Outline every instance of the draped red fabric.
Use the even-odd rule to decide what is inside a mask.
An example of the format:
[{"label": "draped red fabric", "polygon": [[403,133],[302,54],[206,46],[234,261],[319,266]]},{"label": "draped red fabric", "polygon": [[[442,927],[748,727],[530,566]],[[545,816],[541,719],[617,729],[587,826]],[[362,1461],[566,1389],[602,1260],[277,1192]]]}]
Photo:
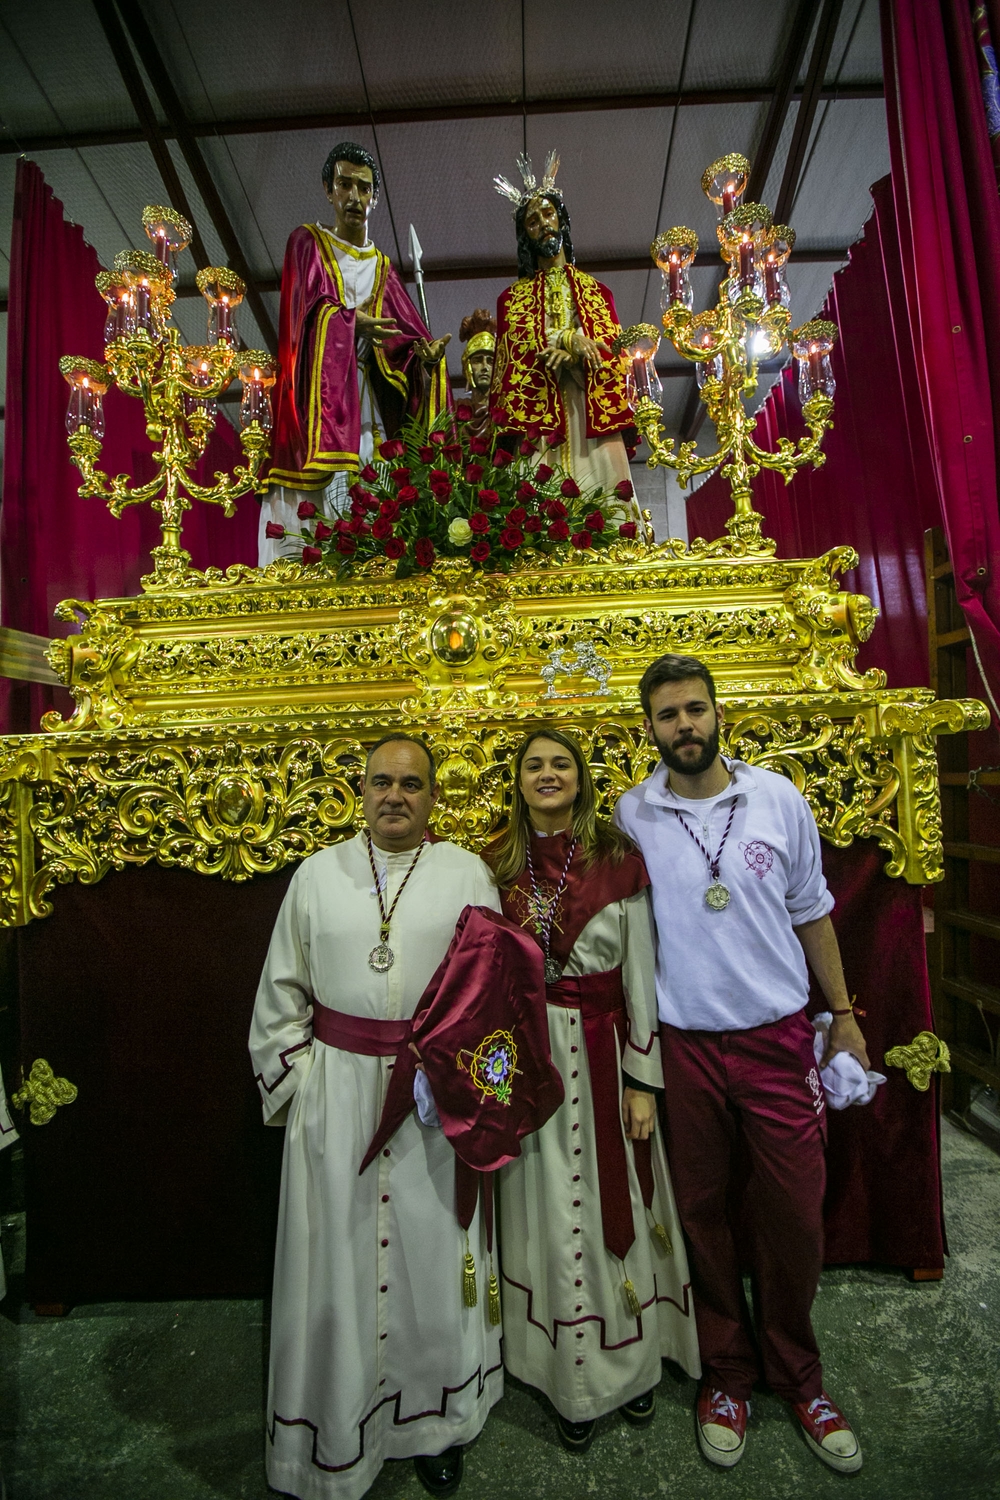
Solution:
[{"label": "draped red fabric", "polygon": [[[811,557],[843,544],[853,545],[861,558],[858,568],[845,576],[844,587],[870,596],[882,612],[872,637],[859,651],[858,666],[884,668],[890,688],[927,685],[928,669],[923,553],[925,528],[940,524],[940,508],[914,358],[890,178],[872,187],[873,211],[861,240],[851,248],[849,265],[837,276],[821,315],[836,322],[841,334],[832,356],[837,386],[833,428],[825,439],[826,462],[818,469],[805,468],[788,486],[780,475],[764,470],[754,482],[755,508],[764,514],[764,534],[776,540],[778,557]],[[771,451],[780,437],[798,438],[805,432],[794,370],[788,369],[773,388],[758,416],[754,439]],[[728,483],[716,472],[687,503],[690,535],[721,536],[732,510]]]},{"label": "draped red fabric", "polygon": [[[141,575],[150,571],[150,548],[159,542],[158,517],[148,505],[132,507],[115,521],[102,500],[78,497],[79,475],[70,462],[64,423],[69,390],[57,367],[63,353],[103,358],[104,304],[93,284],[101,265],[79,226],[70,224],[36,164],[17,161],[8,325],[5,451],[0,536],[0,618],[4,625],[40,635],[68,634],[70,627],[53,619],[54,605],[68,597],[87,599],[137,594]],[[256,564],[258,504],[251,494],[240,499],[236,516],[227,521],[218,507],[196,504],[185,520],[183,540],[197,567]],[[142,482],[153,474],[141,402],[112,389],[106,398],[106,437],[100,462],[108,474],[129,473]],[[65,711],[70,699],[61,689],[0,680],[0,724],[5,732],[36,731],[41,713],[56,704]],[[242,455],[230,423],[222,416],[196,475],[208,483],[216,470],[230,470]]]},{"label": "draped red fabric", "polygon": [[997,483],[1000,401],[1000,201],[977,55],[976,28],[986,37],[997,7],[974,7],[969,0],[882,0],[883,67],[893,180],[904,277],[922,405],[958,597],[971,631],[995,711],[1000,692],[1000,514]]}]

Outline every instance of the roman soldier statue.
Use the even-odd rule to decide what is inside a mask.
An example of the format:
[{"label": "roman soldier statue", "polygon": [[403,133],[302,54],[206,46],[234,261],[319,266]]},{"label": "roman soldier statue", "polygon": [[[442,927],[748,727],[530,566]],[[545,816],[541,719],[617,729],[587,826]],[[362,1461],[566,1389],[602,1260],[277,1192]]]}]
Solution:
[{"label": "roman soldier statue", "polygon": [[497,324],[495,318],[486,309],[478,309],[462,320],[459,333],[460,340],[465,346],[462,355],[462,366],[469,398],[465,404],[472,408],[473,415],[469,427],[476,434],[484,434],[490,426],[490,392],[494,363]]},{"label": "roman soldier statue", "polygon": [[313,501],[327,511],[340,509],[352,475],[378,455],[380,440],[394,435],[407,416],[433,420],[451,401],[443,350],[450,336],[433,341],[390,261],[368,238],[368,218],[379,197],[380,175],[376,161],[362,146],[344,141],[332,149],[322,171],[324,189],[333,209],[334,225],[306,224],[295,229],[288,240],[282,274],[279,333],[280,366],[271,460],[261,512],[259,558],[262,566],[281,553],[283,530],[299,531],[298,505]]},{"label": "roman soldier statue", "polygon": [[631,440],[632,412],[623,364],[612,355],[611,344],[620,327],[612,294],[606,286],[575,267],[569,217],[561,194],[554,185],[559,163],[555,151],[549,155],[540,186],[526,157],[519,157],[523,191],[501,177],[494,179],[497,190],[515,204],[519,279],[498,298],[498,328],[492,392],[493,417],[497,427],[532,438],[546,437],[557,459],[582,488],[613,489],[630,478],[624,434]]}]

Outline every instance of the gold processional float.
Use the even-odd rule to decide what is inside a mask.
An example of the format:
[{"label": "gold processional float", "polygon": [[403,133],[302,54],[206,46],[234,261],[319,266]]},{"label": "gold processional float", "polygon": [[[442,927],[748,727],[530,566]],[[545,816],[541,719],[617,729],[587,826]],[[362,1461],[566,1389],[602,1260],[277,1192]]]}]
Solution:
[{"label": "gold processional float", "polygon": [[[936,701],[928,689],[887,690],[882,672],[856,670],[855,655],[874,627],[877,610],[837,581],[858,559],[846,544],[814,559],[777,559],[752,504],[752,479],[763,466],[785,474],[822,462],[821,441],[832,420],[834,386],[829,358],[837,328],[817,320],[791,332],[784,268],[795,236],[761,205],[741,203],[750,168],[734,154],[708,168],[702,186],[720,210],[718,237],[728,270],[716,308],[694,315],[689,274],[697,236],[680,227],[659,236],[651,251],[663,274],[663,330],[681,355],[692,362],[719,445],[709,456],[662,438],[652,325],[625,330],[615,351],[627,365],[650,464],[673,467],[681,480],[721,465],[736,506],[722,539],[654,542],[648,522],[618,497],[573,497],[560,470],[542,483],[531,459],[468,448],[461,425],[404,437],[417,501],[377,545],[365,514],[393,517],[392,445],[352,491],[351,518],[303,528],[303,559],[196,572],[181,545],[181,518],[195,499],[225,507],[256,485],[268,448],[274,363],[263,352],[239,351],[232,320],[244,286],[228,269],[202,269],[197,283],[211,306],[207,345],[184,348],[170,320],[175,260],[191,230],[172,210],[148,209],[143,220],[157,253],[125,252],[97,283],[109,306],[104,364],[68,357],[60,365],[71,386],[68,445],[83,477],[80,495],[105,497],[113,513],[145,501],[162,513],[162,541],[138,597],[62,602],[56,614],[80,629],[50,644],[47,659],[76,702],[69,719],[47,713],[39,732],[0,741],[0,923],[17,926],[51,913],[54,886],[153,861],[235,881],[277,870],[350,833],[359,817],[358,781],[366,746],[392,728],[424,734],[440,768],[441,794],[431,821],[437,832],[477,850],[502,823],[509,794],[509,757],[529,722],[553,723],[581,738],[596,775],[604,811],[656,762],[643,730],[636,685],[648,661],[667,650],[700,656],[712,667],[726,708],[728,752],[787,774],[810,801],[824,839],[837,846],[872,838],[889,853],[885,873],[918,884],[943,878],[935,735],[986,726],[987,708],[976,700]],[[767,452],[756,445],[744,402],[757,388],[759,358],[776,356],[790,342],[809,436]],[[97,468],[103,433],[102,396],[111,383],[143,400],[158,476],[140,488]],[[243,385],[241,420],[245,465],[206,488],[190,474],[215,424],[217,398],[238,373]],[[475,507],[467,466],[474,457],[503,499],[506,530],[491,550],[467,523]],[[517,498],[532,489],[532,518]]]}]

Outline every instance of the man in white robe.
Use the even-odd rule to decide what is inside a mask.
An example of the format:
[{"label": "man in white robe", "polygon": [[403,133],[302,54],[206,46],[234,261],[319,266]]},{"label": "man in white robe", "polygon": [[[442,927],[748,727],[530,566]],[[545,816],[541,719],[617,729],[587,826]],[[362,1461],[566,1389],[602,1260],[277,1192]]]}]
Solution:
[{"label": "man in white robe", "polygon": [[[421,742],[394,735],[371,751],[364,781],[366,832],[305,859],[293,878],[278,917],[256,1000],[250,1045],[267,1123],[286,1125],[273,1299],[267,1425],[267,1476],[272,1487],[305,1500],[360,1500],[387,1459],[414,1457],[421,1482],[432,1494],[453,1494],[462,1475],[461,1446],[476,1437],[503,1389],[499,1329],[490,1324],[485,1302],[466,1308],[461,1291],[466,1239],[455,1214],[455,1155],[443,1133],[410,1114],[362,1176],[358,1169],[380,1121],[396,1047],[372,1056],[378,1035],[400,1031],[445,955],[465,906],[500,907],[488,869],[477,857],[447,842],[425,840],[426,825],[436,793],[431,756]],[[487,1265],[485,1233],[478,1210],[469,1229],[468,1246],[481,1268]]]}]

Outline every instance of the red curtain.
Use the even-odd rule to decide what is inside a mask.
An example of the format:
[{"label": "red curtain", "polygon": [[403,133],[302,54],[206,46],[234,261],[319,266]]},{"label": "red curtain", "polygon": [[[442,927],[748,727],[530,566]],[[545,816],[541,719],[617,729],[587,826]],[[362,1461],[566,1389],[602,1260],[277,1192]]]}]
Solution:
[{"label": "red curtain", "polygon": [[[923,418],[906,301],[891,182],[888,176],[872,188],[873,212],[861,241],[852,248],[848,267],[837,276],[821,315],[837,323],[841,333],[832,357],[837,386],[833,429],[825,441],[826,462],[818,469],[805,469],[787,486],[780,475],[763,470],[754,483],[755,506],[764,516],[764,533],[776,540],[778,557],[810,557],[846,543],[856,547],[860,566],[845,578],[845,587],[869,595],[882,612],[872,637],[859,652],[859,666],[884,668],[890,687],[921,686],[929,682],[923,556],[923,531],[941,520],[927,430]],[[798,438],[804,431],[794,369],[788,369],[772,390],[757,419],[756,442],[773,451],[780,436]],[[728,485],[717,472],[698,490],[688,505],[689,532],[711,538],[721,536],[732,510]]]},{"label": "red curtain", "polygon": [[897,223],[922,410],[958,594],[995,708],[1000,694],[1000,521],[997,480],[1000,386],[1000,202],[987,114],[991,92],[983,89],[977,52],[990,62],[984,49],[997,8],[958,0],[882,0],[883,67]]},{"label": "red curtain", "polygon": [[[93,284],[101,265],[79,226],[69,224],[38,167],[23,159],[17,163],[8,326],[6,428],[0,538],[0,622],[39,635],[67,634],[69,626],[53,621],[53,608],[62,599],[124,596],[139,592],[139,578],[151,569],[149,549],[159,542],[158,515],[148,506],[133,506],[115,521],[102,500],[78,497],[79,475],[70,460],[63,427],[69,390],[57,367],[63,353],[103,358],[104,304]],[[186,515],[183,540],[197,567],[256,564],[258,503],[251,494],[240,500],[236,516],[228,521],[218,507],[198,504]],[[153,474],[141,403],[113,389],[106,398],[106,437],[100,462],[108,474],[128,473],[143,481]],[[0,722],[4,732],[33,732],[42,713],[55,704],[65,711],[70,699],[61,689],[4,680],[0,682]],[[230,470],[242,454],[232,425],[222,416],[198,470],[199,481],[208,481],[217,469]]]}]

